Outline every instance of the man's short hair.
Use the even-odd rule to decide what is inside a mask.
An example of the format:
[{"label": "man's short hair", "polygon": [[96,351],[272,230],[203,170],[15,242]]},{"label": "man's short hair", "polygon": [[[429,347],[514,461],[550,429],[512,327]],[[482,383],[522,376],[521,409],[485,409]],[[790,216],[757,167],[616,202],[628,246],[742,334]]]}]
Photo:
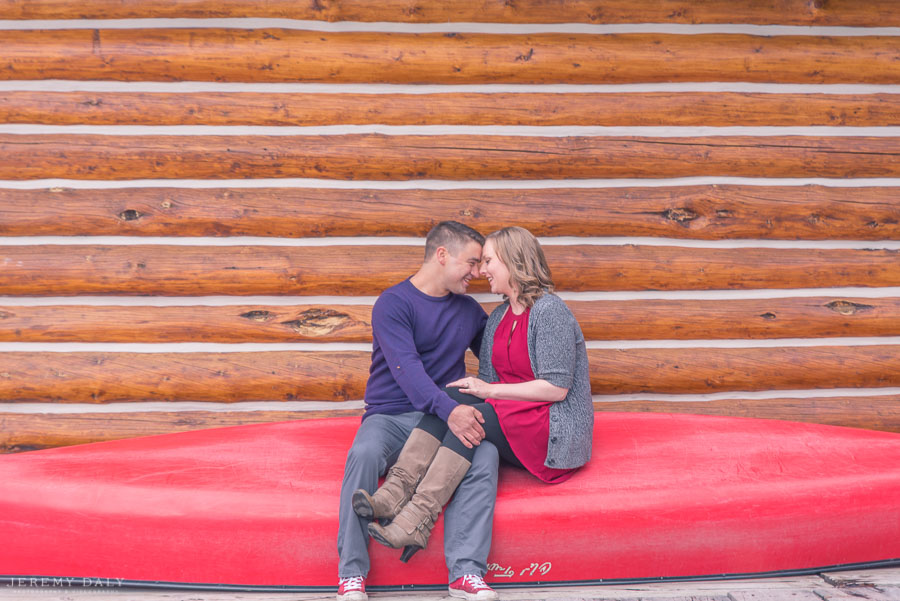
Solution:
[{"label": "man's short hair", "polygon": [[461,250],[464,245],[471,241],[475,241],[480,245],[484,245],[485,237],[467,225],[455,221],[449,220],[440,222],[431,229],[427,235],[425,247],[425,261],[429,260],[434,254],[438,248],[442,246],[448,249],[451,253],[455,254]]}]

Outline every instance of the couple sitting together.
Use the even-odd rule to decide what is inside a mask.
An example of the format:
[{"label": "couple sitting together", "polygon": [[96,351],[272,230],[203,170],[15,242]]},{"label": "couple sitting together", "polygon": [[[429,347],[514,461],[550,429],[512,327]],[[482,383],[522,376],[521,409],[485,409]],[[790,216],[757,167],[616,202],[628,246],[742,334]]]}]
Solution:
[{"label": "couple sitting together", "polygon": [[[372,323],[374,341],[371,367],[365,394],[366,411],[347,457],[340,499],[338,601],[365,601],[365,580],[370,567],[367,547],[370,536],[383,545],[402,550],[402,562],[426,546],[432,527],[446,503],[453,497],[444,514],[444,551],[449,574],[449,595],[476,601],[497,599],[497,593],[484,583],[496,495],[499,459],[527,471],[546,484],[564,482],[591,457],[593,414],[585,339],[571,311],[554,292],[550,271],[538,240],[525,229],[510,226],[485,237],[463,224],[447,220],[434,227],[427,236],[424,262],[416,274],[383,292],[373,306]],[[492,291],[506,300],[488,316],[477,302],[465,294],[470,280],[480,274],[488,279]],[[465,351],[470,348],[479,358],[479,377],[466,376]],[[381,488],[377,481],[390,466]]]}]

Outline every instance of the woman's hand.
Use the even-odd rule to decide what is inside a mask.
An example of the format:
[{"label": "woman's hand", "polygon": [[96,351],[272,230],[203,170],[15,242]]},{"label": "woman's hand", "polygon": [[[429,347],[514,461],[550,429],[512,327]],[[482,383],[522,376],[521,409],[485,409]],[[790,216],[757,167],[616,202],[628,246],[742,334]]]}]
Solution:
[{"label": "woman's hand", "polygon": [[460,392],[472,395],[482,399],[486,399],[493,396],[491,393],[492,385],[477,378],[473,377],[466,377],[450,383],[446,386],[453,387],[459,387]]}]

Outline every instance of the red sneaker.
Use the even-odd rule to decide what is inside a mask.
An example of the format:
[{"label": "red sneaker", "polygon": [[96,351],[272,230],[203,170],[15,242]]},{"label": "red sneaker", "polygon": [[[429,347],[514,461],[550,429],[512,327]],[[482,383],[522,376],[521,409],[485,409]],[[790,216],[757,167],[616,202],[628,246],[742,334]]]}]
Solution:
[{"label": "red sneaker", "polygon": [[337,601],[367,601],[368,597],[365,591],[365,578],[361,576],[345,578],[339,578],[339,585],[337,595]]},{"label": "red sneaker", "polygon": [[472,574],[468,574],[458,579],[449,585],[449,594],[453,597],[463,598],[469,601],[494,601],[499,598],[497,593],[486,584],[480,576]]}]

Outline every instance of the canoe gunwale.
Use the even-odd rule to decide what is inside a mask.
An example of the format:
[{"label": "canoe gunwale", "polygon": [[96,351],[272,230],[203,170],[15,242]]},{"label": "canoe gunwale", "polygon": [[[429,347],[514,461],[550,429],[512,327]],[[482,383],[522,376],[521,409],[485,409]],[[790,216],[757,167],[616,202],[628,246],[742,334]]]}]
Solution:
[{"label": "canoe gunwale", "polygon": [[[900,567],[900,558],[884,560],[843,564],[820,567],[750,573],[718,574],[686,576],[555,581],[491,582],[492,588],[499,589],[595,586],[634,585],[673,582],[701,582],[769,578],[781,578],[807,576],[823,573]],[[264,592],[307,593],[334,592],[335,586],[255,585],[248,585],[129,580],[101,577],[31,576],[0,575],[0,586],[8,587],[26,585],[33,580],[65,580],[76,584],[70,588],[92,588],[92,585],[80,586],[82,582],[115,581],[115,588],[162,590],[179,590],[233,592]],[[446,590],[447,584],[435,584],[389,585],[366,585],[369,592],[432,591]]]}]

